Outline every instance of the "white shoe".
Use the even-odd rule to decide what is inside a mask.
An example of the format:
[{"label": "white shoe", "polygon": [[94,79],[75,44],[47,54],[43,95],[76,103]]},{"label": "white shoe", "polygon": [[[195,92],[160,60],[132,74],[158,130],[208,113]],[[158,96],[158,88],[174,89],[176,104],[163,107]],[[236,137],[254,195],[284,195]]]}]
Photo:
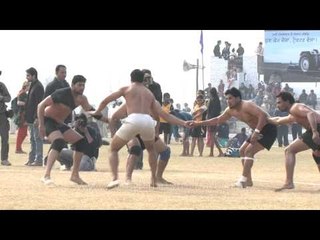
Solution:
[{"label": "white shoe", "polygon": [[234,185],[234,187],[241,188],[246,188],[247,186],[246,182],[241,181],[237,181]]},{"label": "white shoe", "polygon": [[119,186],[120,184],[120,180],[115,180],[113,181],[112,181],[107,185],[107,189],[111,189]]},{"label": "white shoe", "polygon": [[60,167],[60,171],[66,171],[67,169],[65,165],[61,165]]},{"label": "white shoe", "polygon": [[46,185],[54,185],[54,182],[48,177],[42,177],[41,180],[41,182],[45,184]]}]

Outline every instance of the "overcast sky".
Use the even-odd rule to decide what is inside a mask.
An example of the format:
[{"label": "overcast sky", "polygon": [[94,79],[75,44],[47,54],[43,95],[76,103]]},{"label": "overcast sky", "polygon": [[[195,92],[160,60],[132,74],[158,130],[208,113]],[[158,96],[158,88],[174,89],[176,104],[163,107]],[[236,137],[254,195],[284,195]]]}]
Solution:
[{"label": "overcast sky", "polygon": [[[25,79],[25,70],[30,67],[35,67],[38,71],[38,78],[44,85],[55,76],[55,67],[59,64],[67,65],[67,81],[70,83],[73,76],[79,74],[84,75],[87,79],[86,88],[84,93],[92,104],[97,105],[108,94],[124,85],[130,84],[130,72],[134,69],[147,68],[151,70],[155,81],[161,84],[163,92],[169,92],[176,103],[188,102],[190,104],[194,101],[196,84],[196,69],[184,72],[182,67],[184,60],[192,64],[196,64],[196,58],[202,64],[200,40],[200,30],[0,30],[0,69],[2,73],[0,80],[6,84],[12,96],[16,95]],[[242,43],[246,55],[250,56],[255,55],[255,49],[260,41],[264,42],[264,30],[203,30],[205,74],[204,72],[204,86],[206,87],[210,79],[210,58],[213,53],[213,48],[217,40],[228,41],[237,49],[238,43]],[[199,88],[202,88],[202,78],[200,70],[199,75]]]}]

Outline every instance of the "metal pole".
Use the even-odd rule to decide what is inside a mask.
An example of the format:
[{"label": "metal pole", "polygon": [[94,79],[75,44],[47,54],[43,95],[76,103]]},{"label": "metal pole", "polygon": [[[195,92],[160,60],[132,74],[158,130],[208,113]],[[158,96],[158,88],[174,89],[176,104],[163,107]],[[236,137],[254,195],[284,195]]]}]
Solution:
[{"label": "metal pole", "polygon": [[197,59],[196,74],[196,95],[197,97],[198,89],[198,85],[199,87],[198,82],[198,77],[199,63],[199,59]]},{"label": "metal pole", "polygon": [[203,53],[202,55],[202,81],[203,91],[205,89],[204,84],[204,66],[203,57]]}]

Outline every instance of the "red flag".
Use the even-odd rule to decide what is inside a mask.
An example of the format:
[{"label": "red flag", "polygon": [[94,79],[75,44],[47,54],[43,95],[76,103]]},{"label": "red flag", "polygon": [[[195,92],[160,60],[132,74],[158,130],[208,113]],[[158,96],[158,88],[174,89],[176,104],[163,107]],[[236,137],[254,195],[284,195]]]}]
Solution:
[{"label": "red flag", "polygon": [[203,55],[203,32],[201,29],[200,42],[201,48],[201,52]]}]

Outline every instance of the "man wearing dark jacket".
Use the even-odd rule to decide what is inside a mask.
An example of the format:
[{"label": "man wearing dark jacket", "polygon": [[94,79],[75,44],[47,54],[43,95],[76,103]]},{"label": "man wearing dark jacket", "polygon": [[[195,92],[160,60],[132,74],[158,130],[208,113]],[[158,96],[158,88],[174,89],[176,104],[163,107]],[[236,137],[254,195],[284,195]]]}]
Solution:
[{"label": "man wearing dark jacket", "polygon": [[29,153],[29,157],[28,162],[24,165],[31,166],[42,166],[43,162],[43,141],[40,136],[38,128],[37,109],[38,104],[43,100],[44,92],[44,88],[42,84],[38,79],[37,74],[37,70],[32,67],[26,70],[26,76],[27,80],[31,83],[26,104],[26,108],[25,117],[27,123],[29,127],[30,136],[31,150]]},{"label": "man wearing dark jacket", "polygon": [[[65,80],[67,75],[66,66],[64,65],[57,65],[55,69],[55,71],[56,77],[50,82],[48,84],[45,89],[44,95],[44,99],[45,98],[53,93],[55,90],[67,87],[70,87],[70,84]],[[67,124],[72,122],[72,114],[70,114],[65,121],[66,125]]]}]

